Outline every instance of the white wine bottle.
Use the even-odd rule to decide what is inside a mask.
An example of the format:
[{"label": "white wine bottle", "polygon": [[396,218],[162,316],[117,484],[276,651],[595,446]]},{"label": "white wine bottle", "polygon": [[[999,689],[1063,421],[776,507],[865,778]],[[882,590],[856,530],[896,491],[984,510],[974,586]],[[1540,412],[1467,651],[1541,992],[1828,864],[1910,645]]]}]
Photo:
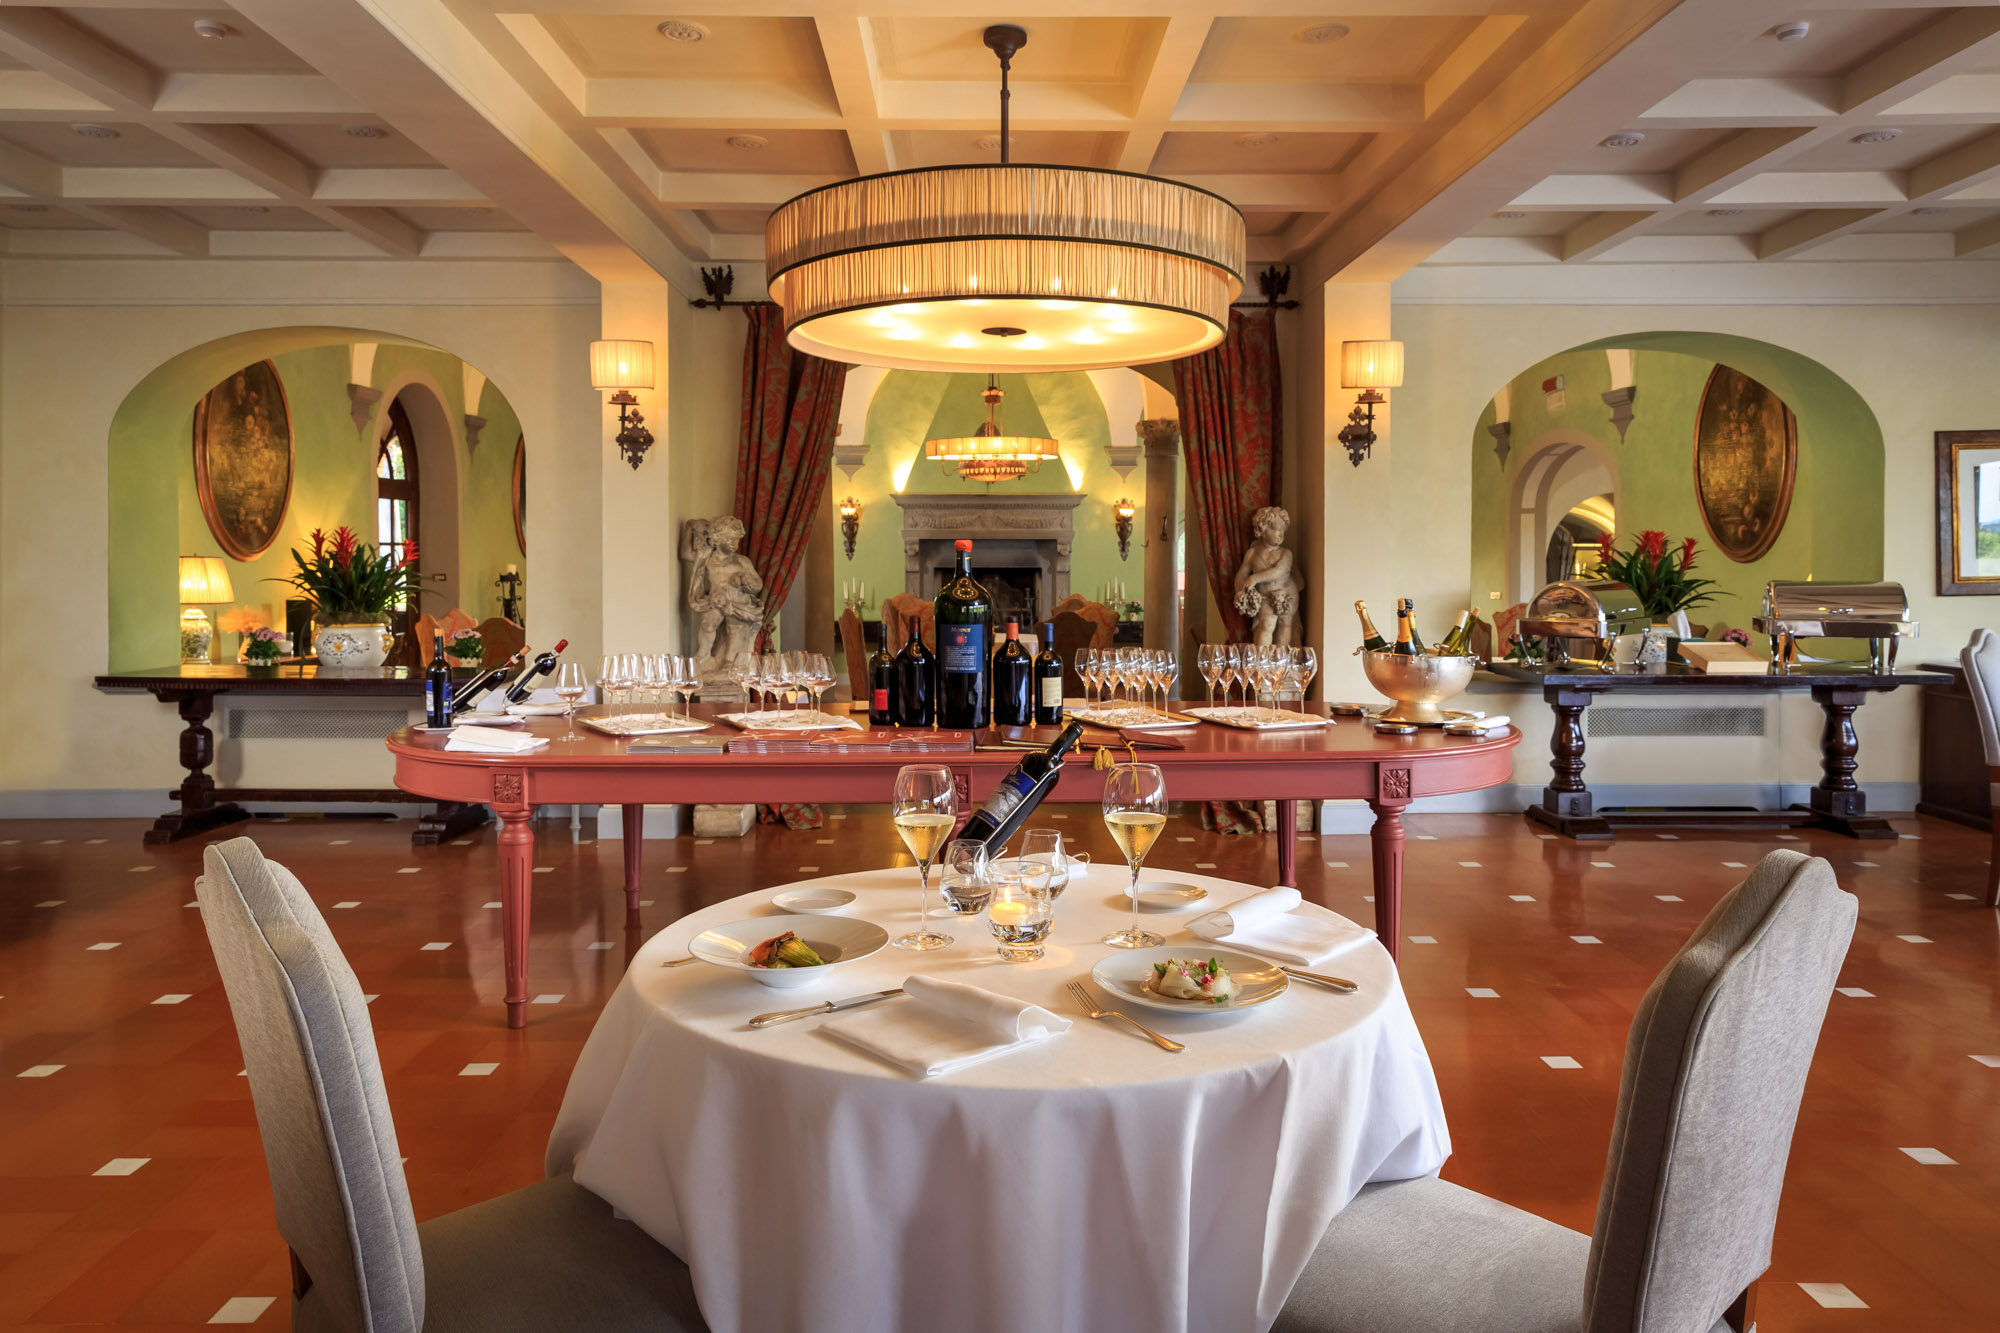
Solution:
[{"label": "white wine bottle", "polygon": [[1462,612],[1454,626],[1433,650],[1433,655],[1442,656],[1456,656],[1463,655],[1466,640],[1469,636],[1469,626],[1472,613],[1469,608]]},{"label": "white wine bottle", "polygon": [[1354,607],[1360,621],[1363,635],[1362,651],[1382,652],[1390,650],[1390,644],[1374,625],[1364,601],[1356,600]]}]

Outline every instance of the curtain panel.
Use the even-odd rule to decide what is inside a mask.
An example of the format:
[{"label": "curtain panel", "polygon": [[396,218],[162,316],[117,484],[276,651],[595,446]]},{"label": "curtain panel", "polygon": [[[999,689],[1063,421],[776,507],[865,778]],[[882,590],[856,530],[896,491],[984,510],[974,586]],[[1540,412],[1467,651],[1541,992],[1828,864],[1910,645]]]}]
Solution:
[{"label": "curtain panel", "polygon": [[1281,475],[1282,389],[1274,310],[1232,311],[1225,340],[1205,352],[1172,362],[1192,511],[1203,540],[1207,574],[1231,642],[1248,638],[1247,622],[1234,605],[1234,575],[1251,541],[1249,521],[1256,508],[1279,504]]}]

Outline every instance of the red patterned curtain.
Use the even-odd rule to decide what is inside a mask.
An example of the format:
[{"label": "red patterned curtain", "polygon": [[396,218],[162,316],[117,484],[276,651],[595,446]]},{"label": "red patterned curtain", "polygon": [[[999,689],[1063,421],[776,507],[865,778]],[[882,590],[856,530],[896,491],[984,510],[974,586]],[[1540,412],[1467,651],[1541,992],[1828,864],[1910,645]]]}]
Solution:
[{"label": "red patterned curtain", "polygon": [[1282,392],[1274,310],[1232,311],[1225,340],[1209,350],[1172,363],[1193,516],[1203,539],[1208,579],[1232,641],[1247,639],[1248,629],[1230,594],[1237,569],[1250,543],[1249,518],[1257,508],[1280,503]]},{"label": "red patterned curtain", "polygon": [[[734,513],[747,529],[745,551],[763,580],[768,618],[774,619],[796,578],[829,480],[831,456],[847,366],[796,351],[786,342],[782,312],[777,306],[757,305],[746,308],[749,324],[743,371],[743,402]],[[768,640],[768,623],[759,640],[760,651]]]}]

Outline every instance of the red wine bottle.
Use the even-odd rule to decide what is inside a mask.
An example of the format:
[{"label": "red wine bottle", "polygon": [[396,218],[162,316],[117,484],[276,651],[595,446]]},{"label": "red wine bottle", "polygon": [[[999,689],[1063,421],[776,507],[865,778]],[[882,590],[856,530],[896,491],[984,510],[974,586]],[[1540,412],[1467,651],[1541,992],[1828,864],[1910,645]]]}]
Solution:
[{"label": "red wine bottle", "polygon": [[1072,720],[1047,749],[1029,753],[1007,774],[956,837],[986,843],[990,853],[997,853],[1059,782],[1064,757],[1081,741],[1082,723]]},{"label": "red wine bottle", "polygon": [[993,723],[997,726],[1028,726],[1033,716],[1033,657],[1019,639],[1018,622],[1007,621],[1006,636],[994,655],[991,669]]},{"label": "red wine bottle", "polygon": [[453,682],[450,667],[445,657],[442,632],[434,634],[433,653],[425,674],[426,725],[434,729],[445,729],[450,726],[453,713]]},{"label": "red wine bottle", "polygon": [[567,648],[567,639],[560,640],[552,650],[546,651],[535,658],[506,690],[506,697],[510,703],[518,704],[526,700],[532,691],[535,680],[554,674],[560,655]]},{"label": "red wine bottle", "polygon": [[1039,726],[1061,725],[1064,715],[1064,676],[1062,662],[1055,652],[1055,632],[1052,624],[1044,629],[1045,638],[1043,650],[1035,656],[1033,664],[1034,686],[1036,691],[1035,710],[1035,723]]},{"label": "red wine bottle", "polygon": [[986,589],[971,576],[972,542],[963,538],[956,542],[956,576],[938,591],[933,608],[938,645],[938,725],[948,728],[978,730],[988,725],[990,697],[988,645],[991,604]]},{"label": "red wine bottle", "polygon": [[455,715],[466,713],[478,699],[507,680],[525,655],[524,649],[508,661],[485,672],[455,692],[452,710]]},{"label": "red wine bottle", "polygon": [[896,721],[897,726],[930,728],[937,724],[937,660],[922,641],[920,619],[914,615],[910,617],[908,638],[897,658]]},{"label": "red wine bottle", "polygon": [[871,727],[891,727],[897,725],[897,667],[895,658],[888,649],[888,622],[877,625],[878,639],[876,651],[869,660],[869,719]]}]

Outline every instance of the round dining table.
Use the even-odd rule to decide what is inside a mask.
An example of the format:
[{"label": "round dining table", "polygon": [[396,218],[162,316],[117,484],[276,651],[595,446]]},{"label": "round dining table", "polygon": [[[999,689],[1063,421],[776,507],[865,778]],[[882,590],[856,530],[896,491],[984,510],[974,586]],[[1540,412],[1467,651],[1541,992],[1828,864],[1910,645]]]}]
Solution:
[{"label": "round dining table", "polygon": [[[1073,873],[1040,961],[1001,962],[984,915],[944,918],[953,945],[927,954],[884,947],[800,988],[765,987],[747,973],[687,959],[690,940],[708,928],[782,912],[769,901],[785,884],[706,907],[667,927],[638,950],[575,1066],[547,1152],[549,1174],[568,1173],[689,1263],[705,1319],[716,1333],[986,1333],[1260,1333],[1272,1324],[1329,1221],[1367,1183],[1436,1173],[1450,1147],[1433,1071],[1389,955],[1371,935],[1315,970],[1355,982],[1352,994],[1293,978],[1282,995],[1255,1007],[1178,1014],[1114,1000],[1090,979],[1093,964],[1116,952],[1098,939],[1132,917],[1122,864]],[[821,1016],[753,1030],[750,1017],[901,986],[914,973],[977,985],[1074,1020],[1070,1030],[948,1074],[918,1080],[820,1032]],[[918,872],[908,866],[805,881],[857,895],[842,912],[902,935],[918,917]],[[1145,898],[1148,927],[1197,957],[1213,949],[1186,929],[1188,920],[1259,891],[1260,887],[1176,872],[1146,875],[1207,891],[1203,900]],[[1099,1008],[1118,1007],[1186,1048],[1170,1053],[1120,1021],[1089,1021],[1065,984],[1080,978]]]}]

